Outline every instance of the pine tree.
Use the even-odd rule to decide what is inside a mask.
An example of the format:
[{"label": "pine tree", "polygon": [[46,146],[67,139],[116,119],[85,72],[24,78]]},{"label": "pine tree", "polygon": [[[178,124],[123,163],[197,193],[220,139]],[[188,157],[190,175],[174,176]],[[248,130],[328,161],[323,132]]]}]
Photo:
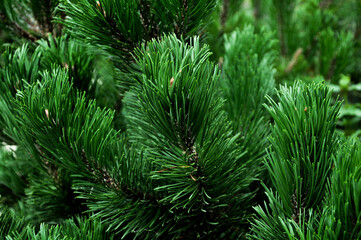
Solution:
[{"label": "pine tree", "polygon": [[[357,89],[360,36],[359,16],[361,6],[356,0],[339,7],[339,1],[306,1],[172,0],[27,0],[1,0],[0,8],[0,239],[265,239],[360,239],[360,164],[361,154],[359,138],[343,136],[357,129],[348,124],[343,135],[340,121],[348,121],[346,113],[355,101],[350,89]],[[340,91],[346,103],[345,108],[332,91],[340,78],[350,82],[340,84]],[[344,11],[352,11],[357,17],[346,17]]]}]

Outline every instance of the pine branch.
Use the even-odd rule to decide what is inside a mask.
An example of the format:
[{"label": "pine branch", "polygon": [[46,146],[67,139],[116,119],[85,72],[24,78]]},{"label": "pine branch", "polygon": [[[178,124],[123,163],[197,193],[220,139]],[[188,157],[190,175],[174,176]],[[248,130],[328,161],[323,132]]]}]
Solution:
[{"label": "pine branch", "polygon": [[267,126],[267,115],[262,105],[265,101],[265,95],[272,94],[274,87],[274,71],[272,67],[275,56],[275,50],[276,43],[271,33],[262,30],[260,34],[255,34],[252,26],[246,26],[243,31],[237,30],[226,36],[224,41],[225,51],[221,84],[223,95],[226,101],[224,108],[232,122],[234,133],[239,135],[239,144],[247,150],[247,155],[251,163],[257,165],[254,169],[260,170],[258,165],[264,157],[267,146],[267,137],[268,133]]},{"label": "pine branch", "polygon": [[97,3],[91,3],[86,0],[82,0],[80,4],[76,4],[68,0],[63,2],[60,6],[60,10],[66,13],[70,17],[64,20],[56,19],[61,23],[68,27],[69,32],[74,36],[101,47],[108,51],[109,53],[118,57],[120,61],[119,66],[121,70],[128,72],[134,69],[129,69],[134,63],[131,53],[133,50],[152,38],[162,37],[158,34],[163,33],[175,32],[178,37],[183,36],[187,38],[197,32],[202,24],[203,19],[207,17],[215,5],[215,0],[189,1],[172,2],[170,1],[157,1],[143,0],[138,2],[134,1],[125,1],[115,2],[108,0],[102,0]]},{"label": "pine branch", "polygon": [[361,235],[360,220],[359,216],[360,212],[360,203],[361,193],[357,190],[360,186],[360,173],[361,145],[358,139],[352,138],[347,139],[343,138],[343,142],[338,152],[334,163],[332,176],[326,197],[324,210],[320,218],[319,232],[326,238],[331,239],[358,239]]},{"label": "pine branch", "polygon": [[115,191],[119,191],[122,190],[126,192],[130,192],[128,191],[130,190],[125,187],[121,187],[110,175],[107,171],[107,170],[99,166],[99,164],[95,163],[95,165],[90,163],[84,150],[85,149],[82,149],[80,157],[81,157],[81,160],[87,168],[87,170],[93,174],[93,175],[98,177],[97,182],[102,183]]},{"label": "pine branch", "polygon": [[[51,75],[45,72],[43,82],[35,84],[19,94],[18,104],[21,108],[17,110],[22,113],[19,120],[27,130],[52,157],[49,161],[65,169],[83,186],[76,189],[78,194],[89,200],[89,208],[95,212],[105,212],[109,210],[90,205],[92,201],[98,202],[98,199],[83,190],[89,185],[101,189],[115,197],[121,196],[125,202],[119,206],[112,206],[122,212],[130,203],[133,207],[140,201],[148,202],[158,207],[159,201],[153,193],[154,186],[146,184],[148,176],[145,172],[137,171],[136,168],[144,169],[141,163],[123,152],[123,146],[119,144],[118,133],[111,129],[112,111],[97,109],[94,102],[86,103],[84,95],[72,91],[66,72],[58,70]],[[118,221],[139,221],[133,214],[124,214]],[[113,216],[108,216],[107,221],[113,222]],[[139,182],[144,181],[145,185],[139,187]],[[30,102],[36,102],[36,105],[29,105]],[[113,200],[106,204],[114,204]],[[118,231],[118,222],[115,229]],[[58,149],[60,143],[62,147]]]},{"label": "pine branch", "polygon": [[[17,225],[19,227],[12,230],[13,231],[8,231],[7,234],[1,234],[3,233],[0,228],[0,233],[2,237],[6,237],[6,239],[13,240],[36,239],[52,239],[56,240],[65,239],[79,239],[90,240],[94,239],[105,240],[111,240],[114,238],[114,234],[109,233],[106,229],[106,226],[103,222],[83,217],[78,217],[66,220],[62,224],[58,225],[42,224],[38,227],[30,224],[24,226],[24,221],[20,221]],[[7,218],[8,214],[7,211],[3,217]],[[0,215],[0,222],[4,223],[2,220]]]},{"label": "pine branch", "polygon": [[[235,224],[236,218],[242,225],[248,217],[245,211],[248,201],[253,193],[246,190],[251,178],[240,177],[245,175],[245,165],[244,153],[234,145],[236,137],[231,134],[229,125],[222,110],[222,102],[218,97],[215,89],[217,78],[217,69],[207,61],[208,52],[206,48],[201,48],[198,39],[192,39],[190,46],[173,36],[163,36],[162,41],[153,41],[148,43],[136,52],[137,59],[142,75],[138,76],[138,86],[134,87],[125,97],[125,113],[128,119],[127,129],[131,143],[141,144],[148,153],[148,158],[152,165],[151,178],[155,185],[154,189],[160,199],[159,203],[168,207],[173,214],[180,217],[185,209],[192,217],[180,220],[178,224],[184,224],[191,230],[189,238],[195,236],[200,229],[210,234],[214,230],[203,221],[212,222],[220,227]],[[220,187],[220,182],[239,182],[244,188],[231,188],[225,185]],[[235,216],[226,220],[224,215]],[[225,204],[226,198],[233,203]],[[189,221],[194,221],[194,225],[189,225]]]},{"label": "pine branch", "polygon": [[[337,102],[333,105],[331,101],[331,92],[323,84],[312,84],[307,86],[297,81],[292,88],[282,87],[278,95],[280,103],[277,103],[269,98],[270,106],[266,106],[275,122],[272,128],[272,134],[270,139],[271,147],[266,165],[270,175],[276,194],[270,188],[265,189],[270,203],[263,208],[257,207],[258,216],[252,225],[253,234],[249,237],[253,239],[259,238],[264,239],[289,239],[285,236],[296,238],[301,238],[313,232],[316,225],[313,213],[317,215],[322,208],[322,204],[331,172],[333,160],[339,145],[339,139],[335,132],[337,115],[342,103]],[[306,222],[308,223],[307,228],[303,229]],[[317,100],[321,96],[322,101]],[[276,220],[273,216],[278,216]]]},{"label": "pine branch", "polygon": [[18,218],[12,214],[8,208],[1,207],[0,210],[0,236],[3,237],[10,235],[11,235],[16,231],[20,231],[26,227],[26,223],[24,219],[22,219]]}]

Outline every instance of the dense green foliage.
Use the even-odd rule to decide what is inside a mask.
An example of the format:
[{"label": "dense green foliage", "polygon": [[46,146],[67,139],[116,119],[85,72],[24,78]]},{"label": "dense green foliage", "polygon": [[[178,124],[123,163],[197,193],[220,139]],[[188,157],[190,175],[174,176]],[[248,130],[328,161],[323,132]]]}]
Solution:
[{"label": "dense green foliage", "polygon": [[208,239],[361,239],[361,145],[360,141],[361,105],[361,0],[319,0],[168,0],[0,0],[0,239]]}]

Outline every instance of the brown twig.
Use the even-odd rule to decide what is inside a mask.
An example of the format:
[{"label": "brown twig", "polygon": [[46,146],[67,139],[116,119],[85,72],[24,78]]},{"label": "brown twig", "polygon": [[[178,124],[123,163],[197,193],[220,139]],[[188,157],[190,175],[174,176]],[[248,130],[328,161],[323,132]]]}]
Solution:
[{"label": "brown twig", "polygon": [[[157,200],[154,195],[148,194],[138,189],[137,190],[133,189],[131,189],[127,186],[123,184],[119,184],[116,180],[112,178],[108,171],[104,168],[102,168],[97,164],[91,166],[87,156],[84,150],[82,150],[81,154],[81,158],[82,162],[86,165],[87,168],[98,180],[99,181],[107,186],[112,189],[118,192],[121,192],[135,199],[137,199],[146,200],[144,199],[155,201],[153,202],[158,202],[158,198]],[[100,177],[99,175],[100,172]]]},{"label": "brown twig", "polygon": [[292,58],[288,65],[287,66],[286,70],[284,71],[287,73],[291,72],[293,68],[297,63],[299,58],[303,52],[303,49],[302,48],[298,48],[295,53],[294,53]]},{"label": "brown twig", "polygon": [[226,28],[225,27],[226,21],[228,16],[229,4],[229,0],[224,0],[223,2],[221,14],[221,18],[220,21],[222,29]]},{"label": "brown twig", "polygon": [[38,38],[34,36],[22,28],[21,28],[19,24],[15,22],[8,22],[7,19],[4,14],[0,12],[0,19],[4,22],[6,27],[12,30],[18,34],[18,35],[31,41],[34,42],[38,40]]},{"label": "brown twig", "polygon": [[324,0],[320,2],[319,7],[322,9],[326,9],[327,8],[332,4],[333,0]]},{"label": "brown twig", "polygon": [[291,200],[293,209],[293,213],[292,218],[298,225],[299,222],[299,213],[300,215],[299,210],[298,203],[297,199],[296,194],[295,192],[292,196]]},{"label": "brown twig", "polygon": [[187,20],[185,16],[187,15],[188,7],[188,5],[187,0],[183,0],[183,11],[181,13],[181,31],[182,33],[186,31],[185,27],[187,24]]},{"label": "brown twig", "polygon": [[254,16],[256,20],[260,19],[261,15],[261,8],[260,10],[261,6],[261,1],[259,0],[255,0],[253,1],[254,3]]},{"label": "brown twig", "polygon": [[54,31],[53,30],[52,19],[52,15],[51,11],[52,7],[52,0],[46,0],[48,1],[44,1],[41,5],[42,18],[38,21],[43,32],[43,36],[46,33]]},{"label": "brown twig", "polygon": [[148,0],[141,0],[139,9],[140,11],[140,17],[143,28],[145,31],[147,35],[147,40],[150,40],[159,36],[159,30],[156,23],[155,24],[154,18],[151,13],[151,8],[150,4]]}]

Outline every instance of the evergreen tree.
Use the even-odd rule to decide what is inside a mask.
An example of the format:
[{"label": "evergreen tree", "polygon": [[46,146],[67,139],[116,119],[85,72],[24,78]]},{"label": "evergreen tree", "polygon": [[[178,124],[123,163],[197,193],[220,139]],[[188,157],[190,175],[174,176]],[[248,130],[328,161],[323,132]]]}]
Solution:
[{"label": "evergreen tree", "polygon": [[[341,6],[340,1],[238,0],[56,0],[0,0],[0,239],[222,239],[360,239],[360,171],[361,147],[356,126],[360,119],[358,115],[359,71],[361,34],[359,21],[361,6],[357,0],[349,1]],[[332,93],[331,88],[340,92],[345,106]],[[344,136],[354,132],[353,137]]]}]

